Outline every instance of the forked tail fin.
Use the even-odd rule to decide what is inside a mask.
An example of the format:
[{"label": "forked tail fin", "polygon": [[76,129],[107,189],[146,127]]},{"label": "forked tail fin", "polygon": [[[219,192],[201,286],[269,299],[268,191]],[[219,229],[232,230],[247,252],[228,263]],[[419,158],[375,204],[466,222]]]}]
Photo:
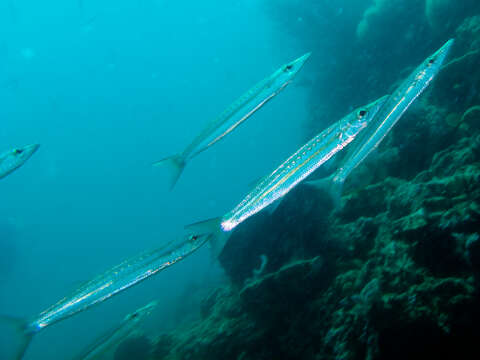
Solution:
[{"label": "forked tail fin", "polygon": [[220,255],[224,247],[230,236],[231,232],[226,232],[222,230],[221,223],[221,218],[214,218],[199,222],[185,226],[185,229],[195,234],[200,235],[205,235],[210,234],[209,244],[212,251],[212,256],[215,260]]},{"label": "forked tail fin", "polygon": [[186,159],[180,154],[178,154],[173,156],[165,158],[153,163],[154,166],[165,166],[169,170],[170,174],[170,182],[169,180],[170,190],[173,189],[184,169],[186,164]]},{"label": "forked tail fin", "polygon": [[307,181],[305,183],[305,185],[313,187],[328,194],[331,201],[335,209],[339,208],[341,205],[341,197],[343,189],[344,181],[334,181],[334,175],[317,180]]},{"label": "forked tail fin", "polygon": [[20,360],[23,358],[26,351],[33,337],[34,333],[30,333],[26,331],[27,327],[27,324],[25,320],[13,317],[2,315],[0,315],[0,322],[9,325],[15,332],[15,336],[17,337],[18,341],[15,351],[11,358],[13,360]]}]

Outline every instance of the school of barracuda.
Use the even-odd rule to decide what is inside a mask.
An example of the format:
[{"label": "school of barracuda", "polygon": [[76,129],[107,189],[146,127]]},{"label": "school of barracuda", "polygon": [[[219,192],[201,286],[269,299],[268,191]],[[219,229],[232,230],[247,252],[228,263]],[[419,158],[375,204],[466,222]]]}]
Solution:
[{"label": "school of barracuda", "polygon": [[[409,75],[391,95],[387,95],[355,110],[333,124],[305,144],[269,174],[259,181],[249,193],[230,211],[223,216],[186,226],[187,234],[170,242],[166,247],[142,253],[127,260],[87,282],[43,312],[27,321],[6,315],[1,315],[0,320],[12,325],[19,335],[19,344],[13,359],[18,360],[22,359],[34,335],[49,326],[81,312],[112,297],[184,259],[207,243],[211,243],[214,256],[218,256],[228,240],[229,234],[246,219],[275,203],[332,157],[346,147],[351,149],[340,165],[330,177],[305,183],[326,190],[339,207],[343,182],[350,174],[381,142],[409,107],[427,87],[440,70],[454,42],[450,39],[436,52],[430,56]],[[289,85],[311,55],[308,53],[281,67],[275,72],[257,84],[235,101],[207,126],[181,153],[161,160],[154,164],[169,166],[172,174],[170,185],[173,189],[187,162],[222,139],[273,99]],[[96,340],[74,359],[92,359],[115,346],[132,332],[140,320],[147,316],[155,306],[154,302],[126,316],[121,324]],[[38,143],[7,151],[0,155],[0,180],[21,167],[39,148]]]}]

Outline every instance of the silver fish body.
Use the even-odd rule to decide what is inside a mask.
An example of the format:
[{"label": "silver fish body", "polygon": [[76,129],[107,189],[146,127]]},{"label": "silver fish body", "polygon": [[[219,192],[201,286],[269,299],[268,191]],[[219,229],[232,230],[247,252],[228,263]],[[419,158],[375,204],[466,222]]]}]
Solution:
[{"label": "silver fish body", "polygon": [[221,218],[221,229],[226,232],[233,230],[236,226],[251,216],[257,213],[275,201],[282,197],[324,163],[350,143],[358,134],[374,117],[388,97],[383,97],[364,107],[357,109],[313,138],[298,150],[269,175],[262,180],[233,210]]},{"label": "silver fish body", "polygon": [[23,165],[38,149],[40,145],[36,144],[32,144],[20,148],[16,148],[0,154],[0,179],[5,177]]},{"label": "silver fish body", "polygon": [[[255,105],[262,104],[264,99],[268,98],[273,94],[277,94],[285,88],[303,66],[310,56],[310,52],[281,67],[272,74],[255,85],[231,104],[196,137],[187,147],[183,152],[182,155],[186,160],[190,159],[202,152],[224,137],[224,135],[230,132],[229,130],[236,127],[239,121],[245,121],[247,117],[243,116],[239,120],[235,115],[245,109],[253,109],[258,110]],[[249,110],[246,114],[250,117],[252,114]],[[253,104],[255,106],[248,107],[249,104]]]},{"label": "silver fish body", "polygon": [[215,119],[207,125],[181,153],[163,159],[154,163],[157,166],[166,166],[171,170],[170,188],[174,187],[188,161],[209,148],[229,134],[288,86],[298,72],[303,66],[311,54],[308,53],[289,63],[284,65],[272,74],[255,85],[231,104]]},{"label": "silver fish body", "polygon": [[437,51],[429,57],[410,74],[390,96],[368,127],[355,142],[359,144],[352,144],[353,147],[332,178],[332,182],[343,183],[350,173],[376,148],[413,102],[427,87],[440,70],[455,40],[452,39],[447,42]]},{"label": "silver fish body", "polygon": [[131,287],[182,260],[193,253],[210,240],[210,235],[189,235],[186,239],[171,246],[169,250],[165,250],[165,247],[141,254],[128,260],[87,282],[81,286],[69,296],[65,297],[30,321],[26,321],[10,316],[0,315],[0,321],[10,324],[19,336],[19,344],[16,349],[14,360],[22,359],[34,335],[47,327],[88,309],[94,305],[98,304]]},{"label": "silver fish body", "polygon": [[35,333],[54,323],[58,322],[72,316],[108,299],[122,291],[182,260],[195,251],[205,243],[208,237],[203,236],[191,236],[185,241],[177,245],[170,251],[165,252],[163,247],[162,249],[143,253],[124,262],[114,267],[103,274],[89,281],[79,288],[70,296],[64,298],[43,312],[36,318],[27,325],[26,332]]}]

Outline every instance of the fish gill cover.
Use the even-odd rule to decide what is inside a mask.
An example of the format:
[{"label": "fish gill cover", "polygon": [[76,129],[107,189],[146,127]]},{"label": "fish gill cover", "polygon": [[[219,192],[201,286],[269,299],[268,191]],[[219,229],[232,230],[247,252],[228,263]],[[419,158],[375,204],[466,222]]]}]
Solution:
[{"label": "fish gill cover", "polygon": [[[42,143],[40,150],[20,168],[1,181],[0,229],[0,314],[23,317],[40,312],[91,278],[144,250],[158,248],[177,236],[185,224],[223,214],[241,201],[253,182],[268,174],[307,141],[355,109],[396,90],[416,67],[450,38],[456,42],[437,77],[382,142],[348,177],[338,205],[319,187],[299,185],[289,192],[275,210],[251,217],[234,230],[214,266],[207,247],[148,282],[49,330],[33,342],[24,359],[70,359],[104,331],[118,326],[124,316],[155,298],[159,305],[131,335],[107,356],[114,359],[404,359],[469,357],[476,352],[480,274],[480,92],[480,4],[474,0],[302,0],[213,1],[97,0],[36,2],[11,0],[0,4],[0,95],[2,102],[1,152],[31,143]],[[309,50],[313,55],[291,85],[212,150],[203,153],[186,170],[173,192],[169,192],[165,174],[150,166],[156,160],[182,150],[206,125],[259,80]],[[350,153],[348,147],[309,177],[326,179]],[[0,327],[0,359],[8,359],[10,343]]]}]

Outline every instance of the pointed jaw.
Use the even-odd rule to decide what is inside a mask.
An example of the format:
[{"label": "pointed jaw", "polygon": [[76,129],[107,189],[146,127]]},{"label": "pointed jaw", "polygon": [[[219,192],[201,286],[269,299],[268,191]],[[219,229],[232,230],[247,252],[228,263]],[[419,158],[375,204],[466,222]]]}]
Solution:
[{"label": "pointed jaw", "polygon": [[454,43],[454,39],[451,39],[445,43],[441,48],[430,57],[428,61],[432,64],[434,63],[438,66],[441,66],[445,60],[449,53]]},{"label": "pointed jaw", "polygon": [[141,309],[146,313],[148,314],[150,313],[155,309],[158,304],[158,301],[155,300],[151,302]]},{"label": "pointed jaw", "polygon": [[311,55],[311,52],[309,52],[307,53],[295,60],[291,63],[295,68],[297,71],[301,69],[304,65],[305,63]]},{"label": "pointed jaw", "polygon": [[158,301],[155,300],[151,302],[143,307],[139,309],[135,312],[137,315],[142,316],[148,315],[155,309],[158,304]]},{"label": "pointed jaw", "polygon": [[38,144],[32,144],[28,145],[27,144],[24,148],[23,146],[23,150],[27,155],[28,153],[28,157],[32,156],[39,148],[41,146]]}]

